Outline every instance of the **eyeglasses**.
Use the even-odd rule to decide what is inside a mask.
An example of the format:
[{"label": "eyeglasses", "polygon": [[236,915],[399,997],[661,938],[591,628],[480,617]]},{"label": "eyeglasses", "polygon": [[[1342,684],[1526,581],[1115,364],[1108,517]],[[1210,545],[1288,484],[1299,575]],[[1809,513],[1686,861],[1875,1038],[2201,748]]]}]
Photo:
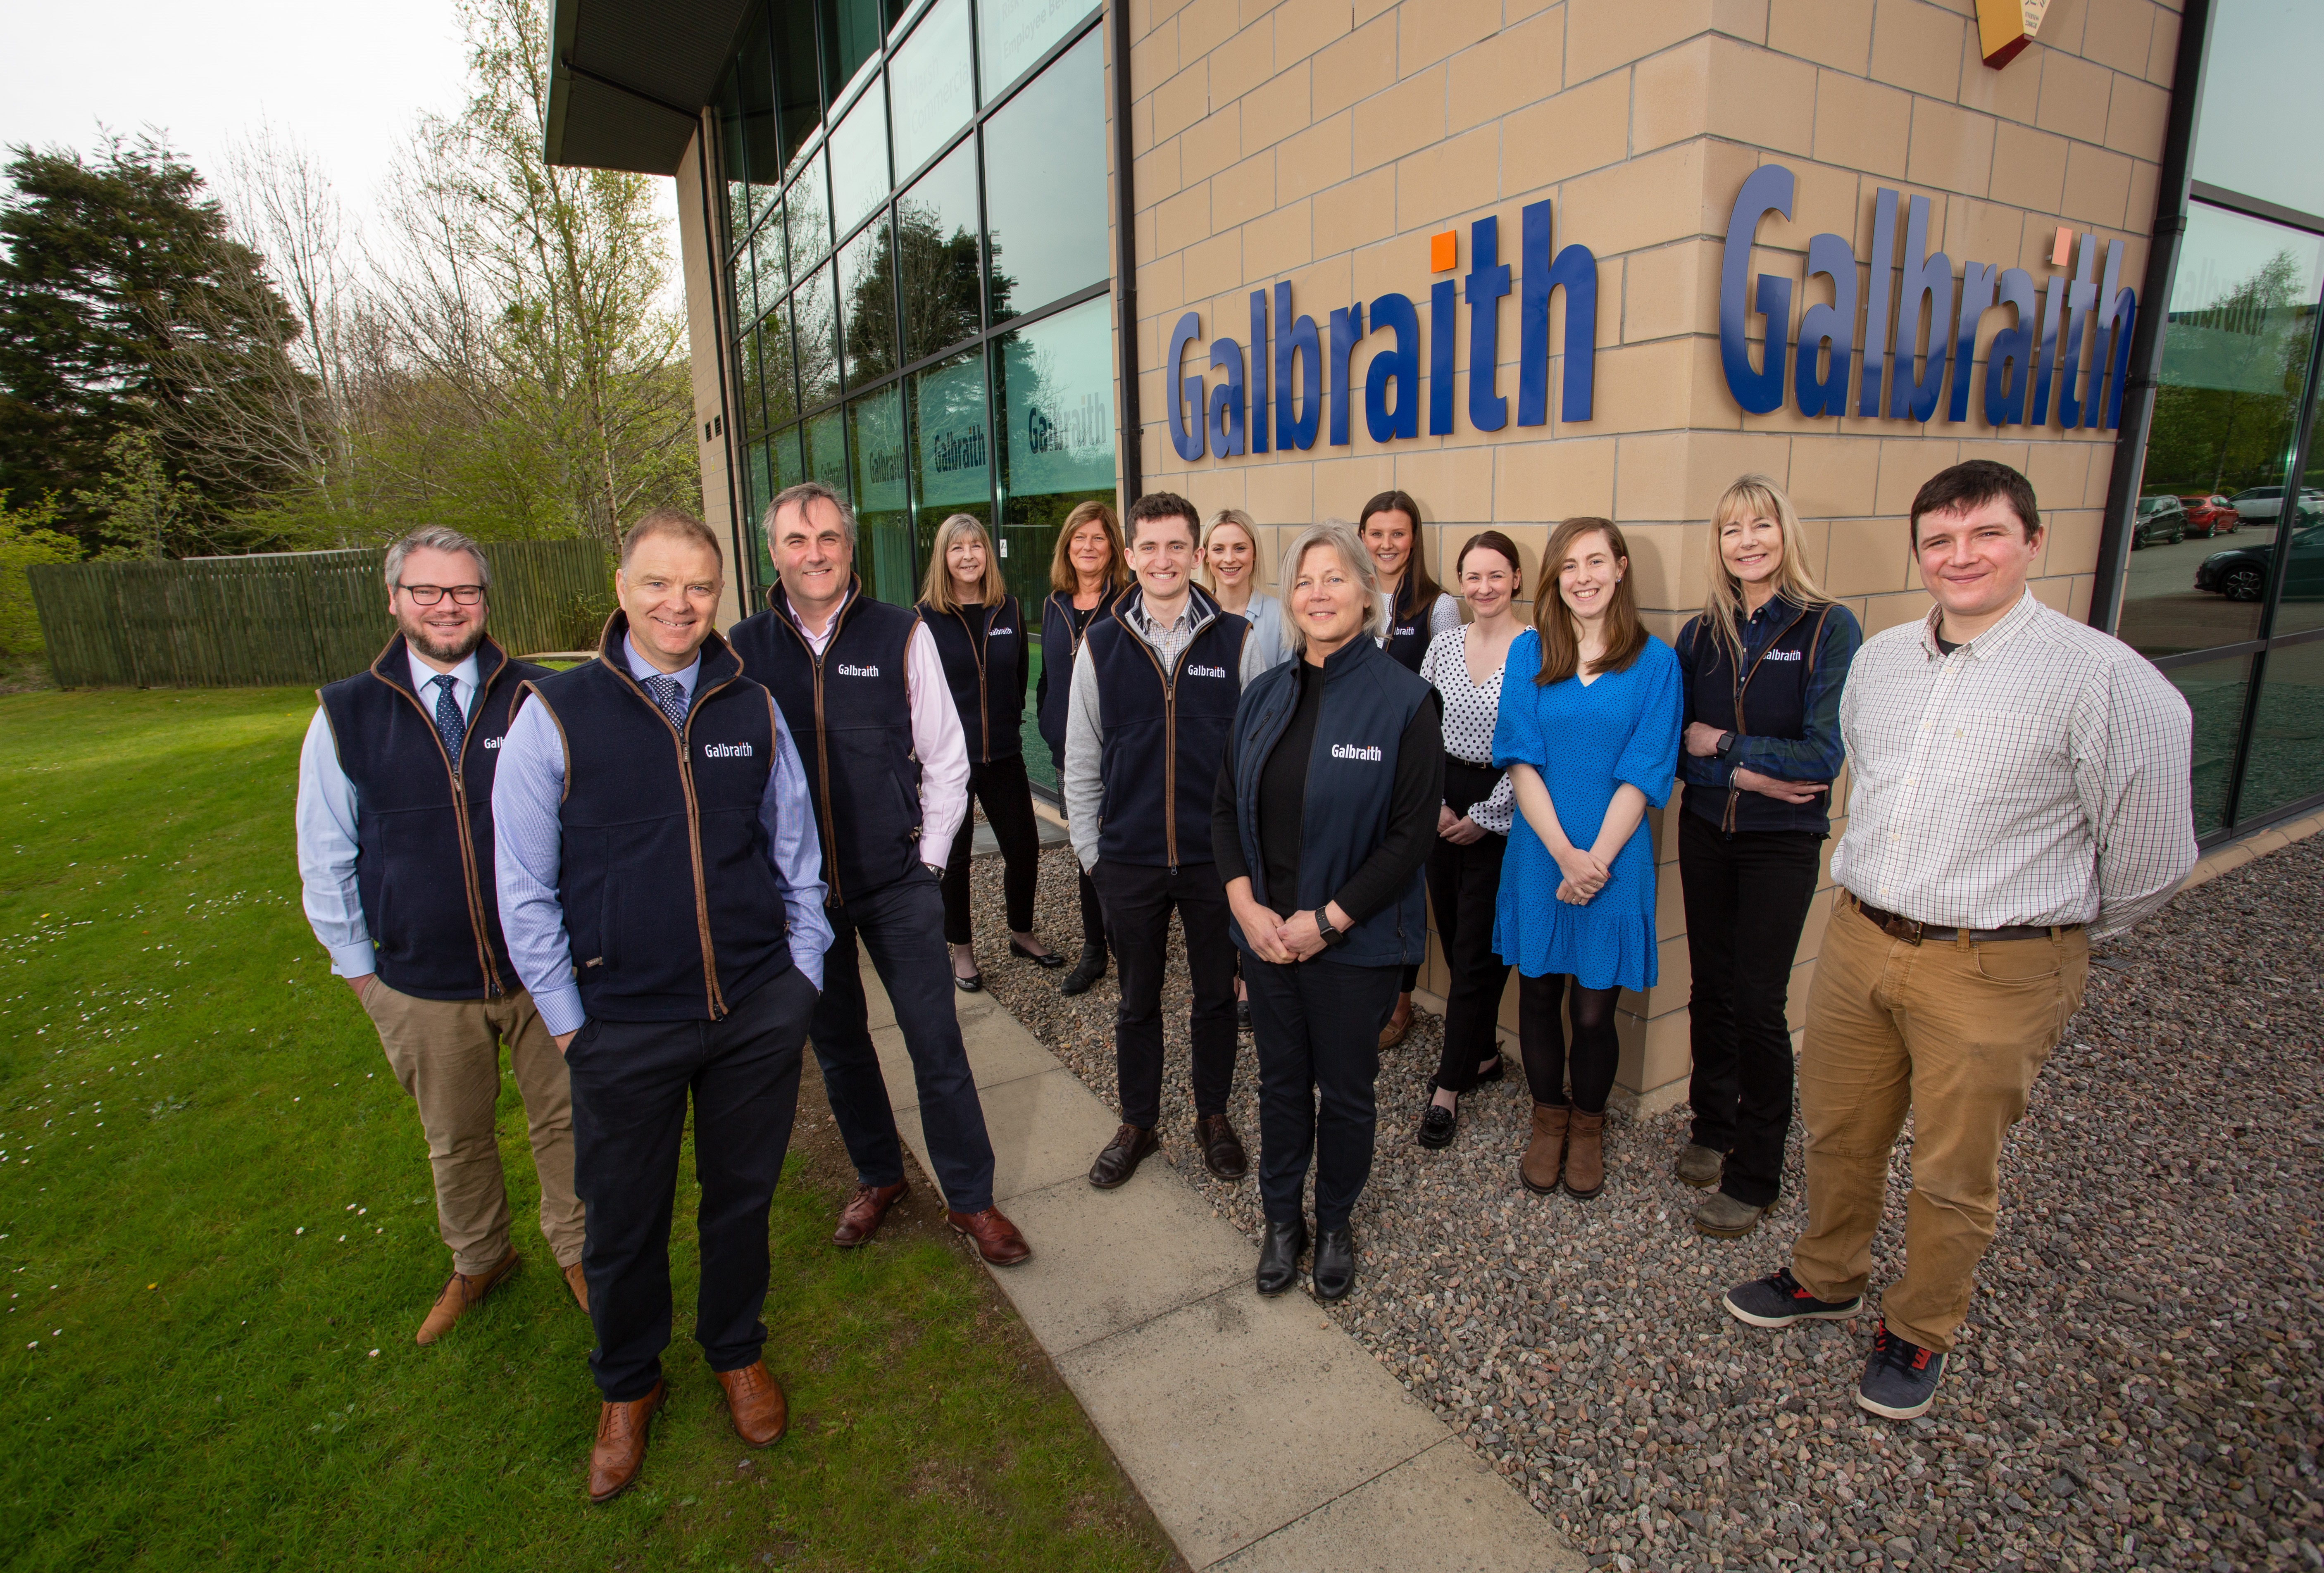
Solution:
[{"label": "eyeglasses", "polygon": [[411,598],[414,603],[422,606],[434,606],[448,594],[456,604],[462,606],[475,605],[484,599],[484,587],[476,584],[450,586],[401,584],[396,586]]}]

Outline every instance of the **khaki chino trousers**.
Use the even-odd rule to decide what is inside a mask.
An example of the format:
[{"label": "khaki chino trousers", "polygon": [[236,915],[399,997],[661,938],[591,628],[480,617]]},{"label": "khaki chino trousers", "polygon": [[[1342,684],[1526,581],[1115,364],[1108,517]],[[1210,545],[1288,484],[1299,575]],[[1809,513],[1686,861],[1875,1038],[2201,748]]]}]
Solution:
[{"label": "khaki chino trousers", "polygon": [[416,998],[392,989],[374,974],[363,991],[362,1003],[376,1026],[391,1071],[417,1105],[430,1153],[440,1236],[452,1253],[456,1272],[476,1275],[496,1265],[511,1249],[511,1219],[497,1136],[495,1111],[501,1085],[500,1046],[503,1042],[524,1106],[540,1192],[540,1226],[560,1268],[582,1259],[584,1210],[574,1191],[571,1101],[566,1063],[525,991],[493,999],[443,1001]]},{"label": "khaki chino trousers", "polygon": [[1949,1351],[1969,1304],[1975,1270],[1995,1235],[2003,1139],[2025,1110],[2031,1088],[2081,1000],[2089,963],[2087,935],[2081,929],[2006,942],[1927,941],[1917,945],[1891,936],[1859,912],[1851,895],[1840,890],[1820,951],[1798,1064],[1799,1107],[1806,1130],[1807,1229],[1793,1249],[1794,1277],[1817,1299],[1844,1302],[1867,1289],[1873,1237],[1884,1212],[1890,1154],[1908,1111],[1914,1121],[1904,1274],[1882,1292],[1882,1315],[1895,1334],[1933,1351]]}]

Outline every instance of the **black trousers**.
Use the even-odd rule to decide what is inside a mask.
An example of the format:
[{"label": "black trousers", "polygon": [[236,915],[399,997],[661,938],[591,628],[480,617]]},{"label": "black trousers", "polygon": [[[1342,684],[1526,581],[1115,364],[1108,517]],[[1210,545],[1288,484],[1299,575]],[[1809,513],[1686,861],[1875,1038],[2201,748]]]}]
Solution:
[{"label": "black trousers", "polygon": [[1793,1103],[1794,1058],[1786,1016],[1790,976],[1801,934],[1818,882],[1822,836],[1812,832],[1772,831],[1728,833],[1700,814],[1682,811],[1679,855],[1691,963],[1692,1140],[1728,1155],[1721,1190],[1748,1205],[1766,1207],[1777,1200]]},{"label": "black trousers", "polygon": [[1270,1222],[1290,1223],[1303,1217],[1303,1191],[1312,1155],[1314,1166],[1316,1224],[1321,1230],[1345,1228],[1369,1176],[1374,1155],[1379,1021],[1392,1007],[1402,969],[1397,965],[1358,968],[1319,958],[1286,966],[1246,955],[1242,958],[1259,1068],[1260,1188],[1264,1214]]},{"label": "black trousers", "polygon": [[[1428,888],[1449,970],[1444,1030],[1436,1085],[1457,1093],[1472,1090],[1478,1065],[1498,1056],[1497,1021],[1509,967],[1491,947],[1506,837],[1489,832],[1465,846],[1437,838],[1427,862]],[[1445,805],[1462,814],[1491,791],[1501,772],[1480,768],[1448,755],[1445,761]]]},{"label": "black trousers", "polygon": [[670,1340],[674,1310],[668,1248],[689,1094],[693,1103],[700,1269],[695,1335],[714,1371],[735,1370],[760,1359],[767,1331],[760,1320],[769,1284],[769,1213],[796,1112],[803,1043],[816,992],[796,966],[760,987],[719,1021],[631,1022],[588,1019],[567,1048],[575,1143],[575,1188],[586,1208],[583,1264],[597,1343],[589,1363],[605,1401],[631,1402],[646,1396],[660,1377],[660,1355]]},{"label": "black trousers", "polygon": [[1165,1039],[1159,1007],[1171,911],[1177,910],[1187,952],[1193,998],[1190,1020],[1192,1090],[1197,1116],[1224,1114],[1231,1085],[1238,1036],[1234,994],[1235,954],[1229,934],[1230,914],[1223,888],[1213,863],[1182,865],[1177,869],[1101,861],[1092,874],[1104,906],[1105,928],[1111,937],[1120,985],[1115,1040],[1122,1118],[1126,1124],[1151,1129],[1159,1121]]},{"label": "black trousers", "polygon": [[[1104,953],[1108,947],[1102,901],[1091,874],[1081,868],[1075,860],[1083,946]],[[1052,750],[1056,776],[1062,782],[1064,770],[1062,752]],[[1060,814],[1065,814],[1060,795]]]},{"label": "black trousers", "polygon": [[[974,800],[981,805],[999,843],[1004,864],[1003,890],[1008,925],[1012,934],[1032,931],[1039,852],[1038,831],[1022,755],[1013,754],[982,764],[971,764],[969,787]],[[942,886],[945,940],[953,944],[967,944],[972,939],[969,870],[973,835],[973,815],[965,816],[950,850]]]},{"label": "black trousers", "polygon": [[991,1205],[994,1157],[956,1016],[952,970],[939,935],[941,899],[935,877],[917,868],[900,880],[825,909],[835,936],[825,960],[825,989],[813,1012],[809,1031],[836,1125],[862,1183],[888,1186],[903,1179],[902,1151],[891,1104],[868,1025],[868,1006],[858,960],[859,939],[882,981],[911,1061],[934,1175],[951,1210],[975,1213]]}]

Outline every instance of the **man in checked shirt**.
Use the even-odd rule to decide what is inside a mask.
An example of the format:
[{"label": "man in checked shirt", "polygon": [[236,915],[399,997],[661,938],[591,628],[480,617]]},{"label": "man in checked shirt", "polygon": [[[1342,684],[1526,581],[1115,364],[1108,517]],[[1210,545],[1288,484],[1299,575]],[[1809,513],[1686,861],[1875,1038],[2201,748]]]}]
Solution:
[{"label": "man in checked shirt", "polygon": [[2025,587],[2046,543],[2031,484],[2013,468],[1976,460],[1943,471],[1923,486],[1912,507],[1913,540],[1923,584],[1938,603],[1926,620],[1871,636],[1852,666],[1840,718],[1853,781],[1846,832],[1833,859],[1837,904],[1821,943],[1798,1068],[1810,1220],[1785,1269],[1729,1291],[1722,1302],[1739,1320],[1767,1329],[1860,1314],[1892,1147],[1908,1111],[1915,1124],[1904,1274],[1883,1292],[1881,1323],[1858,1392],[1858,1405],[1885,1418],[1916,1418],[1930,1407],[1996,1225],[2000,1145],[2083,994],[2090,939],[2120,932],[2165,901],[2197,858],[2190,815],[2190,711],[2169,681],[2122,642],[2043,605]]}]

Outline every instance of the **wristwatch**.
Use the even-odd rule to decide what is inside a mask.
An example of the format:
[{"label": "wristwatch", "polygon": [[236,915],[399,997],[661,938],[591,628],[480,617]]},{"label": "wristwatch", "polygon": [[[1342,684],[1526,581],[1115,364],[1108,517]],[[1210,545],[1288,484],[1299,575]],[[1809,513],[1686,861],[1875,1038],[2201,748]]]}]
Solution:
[{"label": "wristwatch", "polygon": [[1738,734],[1732,731],[1727,731],[1720,733],[1715,748],[1715,757],[1724,760],[1730,755],[1738,741]]},{"label": "wristwatch", "polygon": [[1335,947],[1344,944],[1350,937],[1347,932],[1334,927],[1326,915],[1325,909],[1319,908],[1314,913],[1317,929],[1326,947]]}]

